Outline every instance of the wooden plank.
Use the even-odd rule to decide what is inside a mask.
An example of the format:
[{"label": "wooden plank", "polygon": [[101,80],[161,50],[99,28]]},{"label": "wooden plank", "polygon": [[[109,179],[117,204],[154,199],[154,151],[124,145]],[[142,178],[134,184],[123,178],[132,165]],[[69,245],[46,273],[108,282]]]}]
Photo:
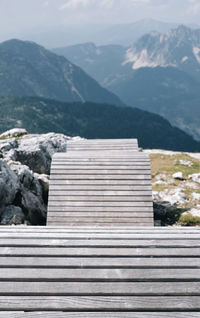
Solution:
[{"label": "wooden plank", "polygon": [[[95,187],[95,191],[108,191],[106,190],[115,191],[152,191],[152,187],[149,185],[134,186],[128,185],[117,186],[113,185],[96,185]],[[63,191],[67,190],[70,191],[75,191],[94,190],[94,185],[89,185],[91,184],[85,185],[57,185],[51,184],[50,191],[58,190]]]},{"label": "wooden plank", "polygon": [[[79,227],[79,231],[72,231],[66,232],[61,230],[59,236],[59,231],[49,232],[29,232],[28,234],[23,232],[11,232],[13,233],[5,232],[0,232],[0,239],[6,240],[7,239],[35,239],[33,238],[44,239],[42,238],[48,239],[52,238],[53,239],[78,239],[82,240],[86,239],[95,240],[104,240],[115,241],[117,240],[122,241],[127,240],[132,241],[132,245],[136,241],[144,241],[146,240],[152,242],[155,240],[166,241],[170,246],[170,242],[176,241],[178,245],[180,241],[190,242],[195,241],[198,245],[199,236],[194,233],[190,233],[183,235],[175,235],[172,233],[165,233],[165,235],[157,234],[153,235],[147,233],[142,235],[141,233],[135,234],[132,235],[131,231],[128,231],[128,228],[126,234],[122,233],[115,233],[114,229],[110,229],[110,234],[100,229],[98,232],[88,232],[84,230],[84,228]],[[166,235],[170,235],[171,236],[170,240]]]},{"label": "wooden plank", "polygon": [[[106,223],[90,223],[90,226],[96,226],[100,227],[109,226],[115,228],[113,227],[120,226],[129,226],[131,227],[136,225],[136,222],[124,223],[120,222],[116,223],[108,223],[104,222]],[[54,225],[58,226],[62,225],[62,222],[59,222],[57,219],[57,221],[53,223],[50,221],[48,222],[47,220],[47,225]],[[140,224],[137,224],[137,227],[138,226],[153,226],[154,224],[152,223],[140,222]],[[78,224],[75,222],[71,223],[67,223],[64,225],[69,226],[75,226]],[[88,225],[88,223],[83,223],[83,222],[79,225],[83,227],[84,227]]]},{"label": "wooden plank", "polygon": [[79,202],[75,201],[62,201],[57,202],[52,200],[50,197],[48,205],[52,207],[54,206],[61,207],[65,207],[70,206],[68,207],[75,206],[73,207],[77,206],[77,207],[82,206],[105,207],[103,206],[109,207],[152,207],[153,205],[153,203],[149,201],[142,202],[136,201],[128,202],[124,201],[118,202],[113,201],[101,202],[96,201],[94,205],[94,202],[83,201]]},{"label": "wooden plank", "polygon": [[18,238],[13,239],[11,238],[6,239],[0,238],[0,246],[33,246],[31,245],[38,246],[78,246],[94,246],[104,247],[108,246],[112,247],[116,246],[135,247],[147,247],[145,248],[156,246],[160,248],[165,246],[169,248],[172,247],[200,247],[200,242],[197,240],[163,240],[159,239],[153,240],[155,239],[147,240],[102,240],[92,239],[88,240],[78,239],[74,240],[64,239],[59,239],[51,238],[53,239],[40,238],[36,239],[31,236],[27,236],[26,240],[20,237],[20,233]]},{"label": "wooden plank", "polygon": [[150,211],[146,213],[140,212],[138,211],[134,213],[135,212],[98,212],[88,211],[83,212],[77,211],[79,212],[61,212],[53,211],[53,214],[50,210],[48,213],[48,217],[71,217],[75,218],[84,217],[100,217],[117,218],[121,217],[124,218],[138,218],[136,217],[143,218],[149,217],[153,218],[152,216],[151,209]]},{"label": "wooden plank", "polygon": [[130,228],[126,226],[124,227],[117,227],[113,229],[109,227],[104,227],[100,229],[97,227],[92,227],[88,226],[84,227],[85,228],[76,225],[75,227],[63,226],[48,226],[50,227],[42,226],[27,226],[21,225],[19,226],[0,226],[0,233],[4,234],[7,233],[11,234],[22,233],[26,234],[28,236],[32,233],[44,233],[48,232],[49,234],[56,233],[61,233],[63,232],[68,234],[75,233],[81,234],[79,231],[86,234],[91,232],[92,234],[99,233],[110,234],[114,232],[115,235],[122,234],[151,234],[153,238],[154,234],[160,234],[160,240],[163,234],[168,234],[169,241],[171,234],[175,234],[177,238],[181,235],[186,234],[191,234],[193,235],[200,234],[200,227],[139,227],[135,226]]},{"label": "wooden plank", "polygon": [[147,180],[139,179],[141,180],[127,180],[129,179],[123,180],[94,180],[96,179],[90,180],[77,180],[79,179],[73,180],[58,179],[56,180],[55,178],[51,178],[50,181],[50,188],[52,184],[53,185],[110,185],[116,185],[120,186],[129,185],[151,185],[151,179]]},{"label": "wooden plank", "polygon": [[131,169],[131,167],[127,167],[123,170],[124,169],[110,169],[110,167],[106,169],[102,169],[103,167],[100,169],[85,169],[81,167],[80,168],[80,169],[75,168],[73,169],[63,169],[65,170],[59,169],[53,169],[51,170],[51,174],[66,174],[64,175],[73,174],[77,174],[75,173],[82,174],[102,174],[106,174],[110,175],[115,174],[119,175],[124,174],[128,174],[132,175],[136,174],[143,175],[148,175],[150,174],[149,169],[145,169],[143,168],[139,170],[140,169]]},{"label": "wooden plank", "polygon": [[57,248],[41,247],[27,247],[29,248],[24,247],[20,248],[16,247],[3,247],[0,251],[0,255],[5,256],[39,256],[74,256],[72,257],[81,256],[97,256],[101,257],[112,256],[129,256],[127,257],[134,256],[138,257],[155,256],[160,257],[164,256],[177,257],[183,256],[190,257],[200,257],[200,249],[198,248],[153,248],[91,248],[83,248],[79,247],[77,248],[73,247],[71,248],[63,247]]},{"label": "wooden plank", "polygon": [[81,212],[90,212],[96,213],[96,212],[107,213],[115,213],[117,216],[117,213],[127,213],[129,212],[135,214],[133,213],[143,212],[141,213],[148,212],[152,212],[152,206],[146,207],[125,207],[121,206],[115,207],[110,206],[108,207],[104,206],[100,207],[95,206],[95,212],[94,210],[93,206],[80,206],[77,211],[77,207],[70,206],[72,207],[66,206],[67,207],[59,206],[57,207],[49,205],[48,209],[48,213],[55,212],[61,212],[59,213],[66,212],[74,212],[72,213]]},{"label": "wooden plank", "polygon": [[85,296],[61,296],[57,297],[51,296],[37,296],[33,297],[23,296],[0,296],[0,310],[36,310],[57,310],[61,311],[68,310],[77,310],[75,311],[84,310],[121,310],[119,311],[128,310],[140,310],[144,311],[149,310],[177,310],[186,311],[190,310],[194,311],[196,310],[200,311],[200,296],[176,296],[172,297],[168,296],[162,296],[158,297],[152,296],[115,296],[95,296],[91,297]]},{"label": "wooden plank", "polygon": [[33,312],[0,312],[0,317],[3,318],[33,318],[37,317],[38,318],[74,318],[134,318],[186,318],[190,317],[191,318],[198,318],[200,317],[200,313],[198,312],[172,312],[121,312],[123,311],[117,312],[95,312],[60,312],[56,311],[56,312],[52,311],[44,312],[46,311],[41,312],[37,312],[35,311]]},{"label": "wooden plank", "polygon": [[80,160],[72,161],[64,161],[66,160],[60,161],[53,161],[51,167],[56,168],[58,167],[59,168],[62,166],[66,167],[77,166],[91,167],[95,166],[93,167],[106,166],[104,167],[110,166],[108,167],[113,166],[113,167],[122,166],[129,167],[129,166],[137,168],[150,167],[150,162],[148,161],[143,161],[141,162],[137,160],[138,161],[132,161],[134,162],[128,161],[124,162],[118,161],[111,162],[107,161],[97,161],[99,160],[93,161],[83,159],[83,162],[80,157]]},{"label": "wooden plank", "polygon": [[0,256],[0,267],[5,267],[24,268],[28,267],[33,268],[53,268],[51,267],[59,268],[78,267],[85,268],[83,267],[92,268],[107,268],[105,267],[114,268],[129,268],[133,267],[140,268],[194,268],[200,268],[200,258],[198,257],[193,258],[177,257],[172,258],[168,257],[158,257],[154,258],[148,257],[128,257],[124,258],[116,257],[96,258],[72,257],[65,258],[61,257],[30,257],[32,256],[24,257],[8,257]]},{"label": "wooden plank", "polygon": [[77,318],[134,318],[186,318],[190,317],[191,318],[200,318],[200,313],[198,312],[172,312],[121,312],[123,311],[117,312],[95,312],[97,311],[91,312],[60,312],[56,311],[56,312],[52,311],[44,312],[46,311],[41,312],[37,312],[36,311],[32,312],[0,312],[0,317],[3,318],[36,318],[34,317],[41,318]]},{"label": "wooden plank", "polygon": [[0,247],[11,246],[51,246],[51,247],[58,246],[63,246],[68,247],[66,246],[82,247],[87,246],[87,247],[91,246],[95,247],[117,247],[115,246],[126,247],[154,247],[158,246],[159,248],[165,246],[169,248],[172,247],[200,247],[200,242],[197,240],[158,240],[160,239],[154,240],[110,240],[101,240],[95,239],[85,240],[53,239],[40,239],[42,238],[35,239],[30,236],[25,239],[20,237],[19,233],[19,238],[15,239],[4,239],[0,238]]},{"label": "wooden plank", "polygon": [[115,196],[116,195],[111,196],[97,195],[90,196],[78,195],[80,196],[74,195],[65,195],[61,196],[57,195],[51,195],[49,199],[49,202],[53,202],[54,201],[58,202],[60,201],[65,202],[67,199],[67,202],[73,201],[80,202],[84,201],[89,202],[93,202],[97,201],[102,202],[102,201],[107,202],[121,202],[125,201],[126,203],[133,202],[146,202],[152,201],[152,197],[150,195],[144,196],[146,195],[136,196],[127,195],[121,196],[123,195]]},{"label": "wooden plank", "polygon": [[125,174],[118,175],[116,174],[93,174],[94,175],[86,174],[51,174],[50,179],[51,180],[67,180],[65,179],[72,180],[70,179],[75,180],[151,180],[151,175],[137,174],[129,174],[131,175]]},{"label": "wooden plank", "polygon": [[82,217],[75,217],[77,216],[71,217],[63,217],[53,216],[53,212],[52,214],[48,216],[48,222],[52,222],[58,223],[56,222],[63,223],[61,222],[68,223],[86,223],[90,224],[101,223],[125,223],[129,223],[131,222],[136,224],[143,223],[152,223],[153,225],[153,217],[152,217],[149,212],[149,217],[145,217],[141,218],[139,216],[137,217],[133,217],[127,218],[122,216],[120,217],[113,217],[111,218],[103,216],[104,217],[94,217],[90,216]]},{"label": "wooden plank", "polygon": [[143,170],[141,171],[148,170],[150,169],[150,166],[148,165],[139,166],[127,165],[107,165],[105,166],[104,164],[100,165],[78,165],[80,164],[74,165],[68,165],[64,164],[60,165],[55,165],[55,164],[51,166],[51,171],[58,171],[78,170],[95,170],[93,171],[100,170],[125,170],[138,171]]},{"label": "wooden plank", "polygon": [[140,296],[149,295],[149,296],[156,295],[163,296],[170,295],[179,295],[189,296],[200,295],[200,284],[197,282],[138,282],[95,282],[49,282],[39,282],[31,281],[31,283],[26,281],[20,282],[12,281],[14,282],[1,282],[0,287],[0,295],[10,295],[15,296],[22,295],[26,296],[32,295],[36,296],[41,295],[45,296],[50,295],[50,296],[69,295],[88,295],[92,296],[99,295],[122,295],[131,295]]},{"label": "wooden plank", "polygon": [[[187,280],[193,280],[200,281],[200,269],[180,269],[182,268],[174,269],[157,269],[145,269],[147,268],[139,269],[135,268],[127,269],[112,269],[90,268],[90,270],[86,269],[69,269],[71,268],[63,269],[55,268],[48,269],[48,268],[37,270],[39,269],[19,268],[1,268],[0,275],[0,281],[9,281],[16,280],[14,281],[28,280],[32,280],[43,281],[47,280],[54,281],[60,280],[71,281],[83,281],[90,280],[94,281],[98,280],[105,281],[113,281],[111,280],[120,281],[126,280],[133,281],[153,281],[157,280],[161,281],[168,280],[176,281]],[[200,293],[200,283],[199,288],[195,293]]]},{"label": "wooden plank", "polygon": [[96,189],[94,190],[85,191],[83,190],[77,191],[69,190],[71,191],[65,190],[53,190],[51,188],[49,192],[50,196],[80,196],[78,197],[85,196],[94,196],[92,197],[99,196],[134,196],[132,197],[139,196],[149,196],[152,200],[152,191],[143,191],[145,190],[137,191],[138,190],[132,191],[131,190],[125,191],[114,191],[110,190],[102,191],[101,190],[97,191]]}]

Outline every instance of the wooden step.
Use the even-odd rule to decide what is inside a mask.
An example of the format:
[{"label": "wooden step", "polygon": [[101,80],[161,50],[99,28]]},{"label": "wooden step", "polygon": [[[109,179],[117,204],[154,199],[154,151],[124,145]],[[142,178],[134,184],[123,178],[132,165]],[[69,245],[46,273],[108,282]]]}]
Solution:
[{"label": "wooden step", "polygon": [[91,226],[83,227],[54,227],[13,227],[1,226],[0,234],[0,317],[20,318],[51,317],[116,318],[150,318],[159,317],[182,318],[191,317],[196,318],[200,316],[200,228],[188,228],[120,227],[112,228],[108,227],[96,228]]}]

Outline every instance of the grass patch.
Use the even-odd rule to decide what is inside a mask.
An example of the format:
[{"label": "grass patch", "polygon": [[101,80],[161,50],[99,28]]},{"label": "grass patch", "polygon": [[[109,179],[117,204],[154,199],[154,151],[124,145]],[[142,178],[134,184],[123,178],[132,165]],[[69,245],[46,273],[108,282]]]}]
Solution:
[{"label": "grass patch", "polygon": [[[200,171],[200,161],[197,159],[193,158],[186,154],[182,153],[180,154],[173,155],[155,154],[151,154],[150,156],[151,162],[152,178],[154,178],[159,174],[163,174],[172,175],[177,172],[182,172],[184,177],[187,178],[189,174],[199,173]],[[193,165],[191,167],[185,166],[179,163],[180,160],[188,161],[192,162]]]},{"label": "grass patch", "polygon": [[188,214],[181,215],[177,224],[179,225],[186,226],[200,226],[200,217],[196,216],[191,215],[193,214],[188,213]]}]

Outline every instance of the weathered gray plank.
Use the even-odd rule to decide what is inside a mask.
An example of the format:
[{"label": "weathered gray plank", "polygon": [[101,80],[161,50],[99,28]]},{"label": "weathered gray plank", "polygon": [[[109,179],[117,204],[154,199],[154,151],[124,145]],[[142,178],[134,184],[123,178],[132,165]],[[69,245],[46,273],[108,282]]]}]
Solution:
[{"label": "weathered gray plank", "polygon": [[[95,205],[94,202],[81,201],[81,202],[74,201],[75,202],[66,201],[53,201],[50,197],[49,202],[49,206],[65,207],[70,206],[68,207],[75,206],[86,206],[105,207],[103,206],[112,207],[153,207],[153,206],[152,202],[148,201],[143,202],[137,201],[132,201],[128,202],[124,201],[115,202],[113,201],[101,202],[95,201]],[[73,202],[73,204],[71,203]]]},{"label": "weathered gray plank", "polygon": [[51,170],[51,174],[57,175],[62,174],[67,176],[68,174],[71,175],[77,175],[75,174],[82,175],[91,175],[89,174],[96,175],[105,175],[103,174],[110,175],[150,175],[150,173],[149,169],[143,169],[139,170],[135,169],[126,169],[122,170],[118,169],[95,169],[82,169],[80,166],[80,169],[63,169],[65,170],[57,169],[53,169]]},{"label": "weathered gray plank", "polygon": [[139,217],[134,217],[126,218],[122,216],[120,217],[111,217],[113,218],[105,217],[100,217],[102,216],[96,217],[89,216],[83,217],[60,217],[53,215],[53,212],[52,214],[48,216],[48,222],[54,223],[53,222],[57,223],[57,222],[65,224],[74,223],[86,223],[90,224],[109,223],[113,224],[116,223],[129,223],[127,224],[133,223],[138,224],[142,223],[145,224],[149,223],[148,224],[152,223],[153,226],[153,219],[150,215],[150,213],[149,212],[149,217],[145,217],[141,218],[138,216]]},{"label": "weathered gray plank", "polygon": [[138,190],[132,191],[131,190],[127,191],[116,191],[108,190],[104,191],[98,190],[98,192],[95,188],[95,190],[84,191],[84,190],[75,191],[71,190],[53,190],[51,188],[49,192],[51,197],[51,195],[56,196],[79,196],[79,197],[84,196],[94,196],[92,197],[99,196],[130,196],[134,197],[139,196],[149,196],[152,200],[152,191],[147,191],[143,190],[139,191]]},{"label": "weathered gray plank", "polygon": [[163,240],[159,239],[155,240],[125,240],[127,239],[121,240],[108,240],[88,239],[83,240],[75,239],[77,240],[70,239],[72,240],[66,239],[43,239],[38,237],[38,239],[32,237],[31,235],[25,239],[20,237],[19,233],[19,238],[15,239],[6,239],[0,238],[0,246],[58,246],[94,246],[99,246],[103,247],[110,246],[118,246],[133,247],[137,246],[148,247],[146,248],[156,246],[161,247],[165,246],[169,248],[170,247],[200,247],[200,243],[199,240]]},{"label": "weathered gray plank", "polygon": [[[139,227],[135,226],[130,228],[126,226],[124,227],[115,227],[113,230],[109,227],[103,227],[101,228],[88,226],[84,227],[85,228],[76,225],[75,227],[63,226],[51,226],[47,227],[43,226],[27,226],[21,225],[13,227],[9,226],[0,226],[0,233],[8,233],[13,234],[22,232],[28,235],[31,235],[28,233],[41,233],[48,232],[49,234],[65,232],[66,234],[76,233],[80,234],[80,229],[82,233],[99,233],[110,234],[114,232],[115,235],[122,234],[152,234],[152,238],[154,234],[161,234],[160,239],[162,239],[162,234],[168,234],[168,239],[170,240],[171,233],[177,236],[185,234],[200,234],[200,227],[170,227],[172,226],[166,227]],[[185,237],[188,239],[190,237]]]},{"label": "weathered gray plank", "polygon": [[[48,269],[48,268],[37,270],[39,269],[19,268],[1,268],[0,273],[0,281],[9,281],[16,280],[18,281],[26,279],[27,280],[33,279],[39,281],[49,280],[53,281],[58,280],[62,280],[69,281],[90,280],[94,281],[99,280],[107,281],[111,280],[120,281],[126,280],[137,281],[147,281],[161,280],[159,281],[168,280],[180,281],[183,280],[200,280],[200,269],[164,269],[166,268],[160,269],[137,269],[133,268],[129,269],[112,269],[90,268],[90,270],[86,269],[60,269],[56,268]],[[197,293],[200,291],[198,289]],[[199,287],[200,289],[200,282]]]},{"label": "weathered gray plank", "polygon": [[151,256],[159,256],[159,257],[163,256],[168,257],[166,256],[176,257],[180,256],[193,257],[200,257],[200,249],[198,248],[138,248],[82,248],[80,247],[76,248],[74,247],[70,248],[64,247],[56,248],[42,247],[44,248],[36,247],[27,247],[29,248],[24,247],[20,248],[16,247],[2,247],[0,251],[0,255],[4,256],[8,255],[15,256],[23,255],[21,256],[60,256],[102,256],[100,257],[107,256],[134,256],[140,257]]},{"label": "weathered gray plank", "polygon": [[55,168],[59,168],[63,166],[63,167],[67,167],[67,168],[72,166],[77,167],[82,166],[86,168],[93,167],[104,167],[102,166],[109,167],[119,167],[117,166],[124,167],[131,167],[136,169],[139,168],[148,167],[150,166],[150,162],[144,161],[140,161],[138,160],[133,162],[129,161],[123,162],[125,161],[120,161],[120,160],[116,162],[117,161],[112,162],[106,161],[98,161],[96,160],[94,161],[83,159],[83,162],[80,158],[80,160],[75,159],[77,160],[73,161],[66,160],[58,161],[53,161],[51,167]]},{"label": "weathered gray plank", "polygon": [[99,231],[93,232],[89,231],[87,232],[84,228],[79,233],[80,227],[78,231],[69,231],[63,232],[59,231],[51,232],[42,232],[38,233],[38,232],[29,233],[23,232],[19,233],[14,231],[8,232],[0,232],[0,238],[5,239],[12,238],[16,238],[16,239],[20,237],[26,239],[27,237],[36,238],[55,238],[60,239],[64,238],[71,239],[86,239],[121,240],[125,240],[123,239],[132,240],[154,240],[154,239],[170,241],[175,240],[200,240],[200,232],[189,233],[191,232],[181,233],[177,234],[176,232],[168,232],[170,233],[165,232],[162,234],[159,232],[152,233],[152,232],[148,233],[144,233],[140,232],[132,233],[131,230],[127,232],[115,232],[115,229],[108,231]]},{"label": "weathered gray plank", "polygon": [[96,296],[92,297],[84,296],[61,296],[57,297],[49,296],[37,296],[33,297],[23,296],[0,296],[0,310],[44,310],[77,310],[99,310],[143,310],[141,311],[150,310],[179,310],[183,311],[192,310],[200,310],[200,296],[162,296],[158,297],[152,296],[119,296],[108,296],[110,297],[102,296]]},{"label": "weathered gray plank", "polygon": [[192,233],[193,232],[177,233],[172,231],[168,233],[169,232],[164,232],[163,234],[159,232],[142,233],[142,231],[137,233],[132,232],[131,230],[127,232],[115,232],[115,229],[105,232],[104,230],[96,231],[87,231],[83,228],[81,232],[79,232],[80,228],[79,227],[78,231],[66,231],[62,232],[57,231],[53,232],[29,232],[31,233],[21,232],[21,233],[13,231],[7,232],[0,232],[0,238],[4,239],[13,238],[18,238],[20,237],[24,239],[28,237],[35,238],[50,238],[50,237],[59,239],[63,238],[74,239],[83,239],[116,240],[125,240],[123,239],[132,240],[154,240],[154,239],[171,241],[174,240],[200,240],[200,232],[196,232]]},{"label": "weathered gray plank", "polygon": [[67,202],[73,201],[80,202],[84,201],[89,202],[89,201],[92,202],[98,201],[102,202],[102,201],[106,202],[110,202],[114,201],[115,203],[119,201],[119,202],[123,202],[124,200],[127,204],[130,202],[146,202],[152,201],[152,196],[148,195],[144,196],[146,195],[140,196],[122,195],[114,196],[116,195],[111,196],[97,195],[89,196],[85,195],[78,195],[80,196],[74,195],[51,195],[49,199],[49,202],[53,202],[54,201],[58,202],[61,201],[65,202],[67,199]]},{"label": "weathered gray plank", "polygon": [[127,218],[133,218],[133,217],[137,218],[137,217],[141,218],[150,217],[152,218],[151,211],[151,209],[149,212],[145,212],[147,213],[136,211],[138,212],[98,212],[89,211],[87,212],[79,212],[81,211],[75,212],[59,212],[53,211],[53,214],[50,210],[48,213],[48,217],[71,217],[75,218],[84,217],[97,217],[120,218],[118,217]]},{"label": "weathered gray plank", "polygon": [[59,180],[53,179],[51,179],[50,182],[50,186],[53,185],[95,185],[116,185],[121,186],[121,185],[125,186],[134,185],[151,185],[151,179],[146,180],[142,179],[136,180],[105,180],[97,180],[93,179],[89,180],[88,179],[84,180],[78,180],[80,179],[73,180],[57,179]]},{"label": "weathered gray plank", "polygon": [[[125,223],[120,222],[116,223],[108,223],[104,222],[106,223],[90,223],[90,226],[96,226],[100,227],[107,226],[113,227],[120,226],[135,226],[136,224],[135,222]],[[50,221],[47,221],[47,225],[54,225],[58,226],[62,225],[62,222],[59,222],[59,220],[55,222],[54,223]],[[153,223],[145,223],[141,222],[138,226],[153,226]],[[75,222],[70,222],[72,223],[67,223],[64,225],[71,226],[76,226],[77,223]],[[88,225],[88,223],[83,223],[83,221],[80,225],[84,227]]]},{"label": "weathered gray plank", "polygon": [[[151,185],[131,185],[124,185],[118,186],[114,185],[110,184],[112,185],[96,185],[95,187],[95,191],[146,191],[144,192],[153,190],[152,189]],[[57,185],[51,184],[51,188],[50,191],[52,191],[52,192],[57,190],[62,191],[68,190],[69,191],[83,191],[90,190],[94,191],[94,185],[90,185],[89,183],[86,185],[87,184],[83,185]],[[153,192],[148,192],[151,193]]]},{"label": "weathered gray plank", "polygon": [[120,175],[114,174],[90,174],[66,174],[51,174],[50,179],[53,180],[67,180],[65,179],[72,180],[70,179],[79,180],[121,180],[151,180],[151,177],[148,173],[147,175],[141,174],[118,174]]},{"label": "weathered gray plank", "polygon": [[26,312],[24,313],[20,312],[10,313],[6,312],[0,313],[0,317],[11,318],[25,318],[23,317],[32,318],[36,318],[34,317],[42,318],[51,317],[56,318],[54,317],[61,318],[134,318],[157,318],[155,317],[162,318],[198,318],[200,317],[200,313],[196,312],[170,312],[121,312],[123,311],[117,312],[60,312],[56,311],[56,312],[51,311],[51,312],[47,311],[49,312]]},{"label": "weathered gray plank", "polygon": [[27,268],[25,267],[38,268],[42,267],[44,268],[48,268],[56,267],[54,268],[82,267],[92,268],[91,267],[103,268],[107,267],[112,268],[135,267],[140,268],[159,268],[157,267],[166,268],[200,268],[200,257],[194,258],[177,257],[172,258],[168,257],[155,258],[147,257],[128,257],[124,258],[116,257],[114,258],[110,257],[102,258],[104,257],[99,258],[91,257],[93,258],[75,257],[70,257],[66,258],[60,257],[8,257],[0,256],[0,267],[13,267],[18,268],[16,267]]},{"label": "weathered gray plank", "polygon": [[[151,206],[149,207],[122,207],[124,206],[112,207],[113,206],[108,207],[104,206],[100,207],[95,206],[95,210],[96,212],[107,213],[115,213],[117,216],[117,213],[125,213],[129,212],[134,214],[135,213],[143,213],[148,212],[146,213],[152,212],[152,208]],[[67,212],[71,212],[76,213],[76,212],[80,213],[83,212],[87,212],[91,213],[91,212],[95,213],[94,211],[94,207],[92,206],[80,206],[77,211],[77,207],[72,207],[67,206],[65,207],[59,206],[57,207],[53,206],[53,207],[49,205],[48,211],[50,211],[47,213],[56,212],[60,213]]]},{"label": "weathered gray plank", "polygon": [[109,213],[113,213],[117,216],[118,213],[132,213],[133,215],[136,214],[141,213],[142,216],[142,213],[152,213],[152,207],[105,207],[107,206],[101,207],[95,207],[95,212],[93,206],[89,206],[87,207],[83,206],[83,207],[80,206],[77,212],[77,207],[55,207],[49,206],[49,211],[48,213],[54,212],[64,214],[65,212],[68,213],[85,213],[83,212],[91,213],[95,213],[93,214],[100,212],[104,214]]},{"label": "weathered gray plank", "polygon": [[1,281],[0,286],[0,295],[11,295],[16,296],[22,294],[27,296],[31,294],[38,295],[49,295],[53,296],[66,295],[88,295],[92,296],[99,295],[142,295],[160,295],[158,296],[165,295],[183,295],[187,296],[191,295],[200,295],[200,286],[199,282],[138,282],[77,282],[43,282],[45,281],[39,282],[31,281],[31,283],[26,281],[20,282],[8,282],[10,281],[4,282]]},{"label": "weathered gray plank", "polygon": [[105,166],[104,164],[88,165],[79,165],[81,164],[73,165],[67,165],[63,163],[62,165],[58,165],[52,164],[51,169],[52,170],[65,170],[63,171],[72,170],[95,170],[93,171],[100,170],[130,170],[132,171],[149,170],[150,166],[148,165],[121,165],[107,165]]},{"label": "weathered gray plank", "polygon": [[56,312],[51,311],[45,312],[37,312],[33,311],[35,312],[0,312],[0,317],[3,318],[36,318],[34,317],[43,318],[56,318],[111,318],[165,318],[199,318],[200,316],[200,312],[173,312],[134,312],[121,312],[123,311],[117,312],[64,312],[60,312],[56,311]]}]

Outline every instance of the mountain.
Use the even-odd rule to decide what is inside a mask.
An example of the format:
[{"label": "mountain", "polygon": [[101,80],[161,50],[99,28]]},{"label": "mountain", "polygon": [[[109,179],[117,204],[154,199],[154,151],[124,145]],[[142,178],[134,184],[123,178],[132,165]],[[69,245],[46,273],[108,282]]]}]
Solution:
[{"label": "mountain", "polygon": [[[200,140],[200,133],[199,124],[197,119],[200,114],[200,92],[199,88],[200,82],[200,29],[194,30],[184,26],[179,26],[178,28],[170,30],[165,34],[154,32],[145,35],[138,40],[135,44],[128,48],[120,46],[112,46],[114,53],[110,51],[110,46],[99,47],[91,45],[93,53],[87,49],[88,44],[70,47],[63,49],[58,53],[62,54],[70,59],[80,66],[108,89],[119,96],[128,105],[137,107],[160,114],[166,118],[173,124],[193,135],[195,138]],[[106,62],[107,67],[104,66]]]},{"label": "mountain", "polygon": [[140,145],[144,148],[159,148],[183,151],[189,151],[200,152],[200,143],[195,141],[192,137],[179,129],[171,126],[168,121],[157,115],[139,109],[128,107],[119,107],[106,104],[87,103],[65,103],[58,101],[35,97],[0,97],[0,110],[1,114],[0,125],[0,133],[12,127],[21,127],[25,128],[32,133],[44,133],[52,131],[73,136],[80,136],[92,139],[97,138],[138,138]]},{"label": "mountain", "polygon": [[[30,40],[40,44],[48,48],[53,48],[57,47],[75,45],[78,43],[93,42],[97,45],[110,45],[112,44],[117,45],[130,46],[130,44],[138,40],[142,36],[147,33],[154,31],[164,33],[168,31],[172,28],[175,28],[179,25],[176,23],[169,23],[155,20],[151,19],[144,19],[132,23],[116,24],[111,23],[109,24],[86,24],[88,23],[77,25],[79,24],[73,24],[58,26],[54,26],[53,28],[45,27],[41,29],[41,27],[30,30],[24,30],[17,34],[14,34],[9,37],[16,37],[25,40],[29,39]],[[194,24],[195,25],[187,25],[190,27],[195,29],[199,26]],[[0,40],[3,35],[3,29],[1,33]],[[6,37],[4,35],[3,39]]]},{"label": "mountain", "polygon": [[81,69],[70,62],[65,58],[57,55],[36,44],[35,43],[17,40],[10,40],[0,44],[0,95],[25,96],[37,96],[61,100],[62,101],[85,101],[102,102],[119,105],[123,105],[119,98],[102,87]]},{"label": "mountain", "polygon": [[152,19],[143,19],[133,23],[123,24],[118,24],[108,27],[103,30],[100,31],[95,34],[96,38],[92,41],[100,45],[104,45],[115,44],[126,46],[130,46],[130,44],[136,41],[142,36],[150,32],[155,31],[162,33],[164,33],[168,31],[173,28],[175,28],[179,25],[176,23],[169,23],[156,20]]},{"label": "mountain", "polygon": [[[96,46],[94,43],[90,42],[88,43],[79,44],[72,46],[64,47],[53,49],[53,52],[59,55],[65,56],[67,58],[75,64],[79,66],[87,72],[91,76],[97,80],[101,85],[105,86],[109,83],[109,79],[115,76],[122,71],[122,65],[121,65],[124,60],[127,48],[119,45],[114,45]],[[129,67],[128,65],[127,70],[128,72]]]}]

